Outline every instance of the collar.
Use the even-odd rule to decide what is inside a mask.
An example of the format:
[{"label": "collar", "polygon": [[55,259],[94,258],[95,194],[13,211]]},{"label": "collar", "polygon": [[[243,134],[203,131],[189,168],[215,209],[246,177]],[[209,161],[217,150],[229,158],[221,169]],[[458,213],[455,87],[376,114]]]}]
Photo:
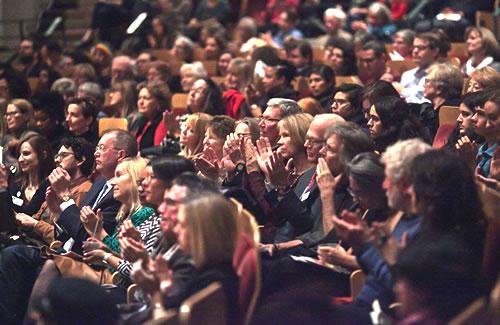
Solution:
[{"label": "collar", "polygon": [[493,61],[493,57],[489,56],[485,58],[484,58],[480,63],[475,66],[473,66],[472,62],[472,58],[468,59],[465,65],[465,70],[466,74],[470,76],[473,71],[474,73],[474,71],[485,67],[490,65]]}]

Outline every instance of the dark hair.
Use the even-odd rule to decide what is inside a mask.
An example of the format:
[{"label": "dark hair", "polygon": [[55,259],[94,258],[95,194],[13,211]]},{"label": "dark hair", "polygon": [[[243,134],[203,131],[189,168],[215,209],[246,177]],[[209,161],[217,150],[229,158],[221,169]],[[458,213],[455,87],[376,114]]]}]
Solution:
[{"label": "dark hair", "polygon": [[299,18],[299,16],[296,10],[292,9],[286,9],[282,12],[286,13],[287,17],[287,21],[288,19],[292,24],[296,24]]},{"label": "dark hair", "polygon": [[466,233],[477,232],[478,225],[483,223],[484,217],[481,204],[472,172],[467,165],[453,154],[446,151],[440,151],[432,150],[418,156],[412,161],[410,168],[410,179],[415,192],[417,205],[423,217],[422,228],[443,232],[457,230]]},{"label": "dark hair", "polygon": [[125,151],[127,157],[136,157],[138,153],[138,146],[136,138],[129,133],[128,131],[119,129],[111,129],[105,131],[103,135],[106,134],[111,133],[115,135],[115,139],[113,143],[114,148]]},{"label": "dark hair", "polygon": [[[39,182],[43,181],[51,172],[54,168],[53,153],[50,144],[45,137],[37,134],[33,134],[25,138],[20,141],[18,146],[17,153],[20,153],[20,149],[22,144],[28,142],[36,154],[38,158],[39,163],[38,170],[37,174]],[[28,176],[21,173],[21,177],[23,185],[23,189],[27,184]]]},{"label": "dark hair", "polygon": [[162,82],[152,81],[154,82],[148,82],[142,83],[137,86],[139,91],[146,88],[152,97],[158,102],[160,106],[159,110],[160,112],[167,111],[171,111],[171,103],[172,95],[169,88],[167,84]]},{"label": "dark hair", "polygon": [[203,79],[207,85],[207,88],[204,102],[200,111],[201,112],[206,113],[213,116],[218,115],[222,115],[226,113],[225,106],[224,99],[223,99],[221,90],[213,80],[209,78],[203,78]]},{"label": "dark hair", "polygon": [[6,64],[0,64],[0,79],[5,79],[8,85],[10,95],[10,99],[16,98],[20,98],[27,99],[30,97],[31,91],[26,77],[22,74],[14,70],[10,65]]},{"label": "dark hair", "polygon": [[477,106],[482,107],[488,99],[488,93],[484,91],[478,91],[474,92],[465,94],[462,98],[462,102],[467,108],[473,112],[475,112]]},{"label": "dark hair", "polygon": [[208,192],[215,193],[220,193],[215,183],[205,178],[199,177],[195,173],[191,172],[184,172],[178,176],[172,181],[172,185],[184,186],[188,189],[188,193],[186,199],[193,197],[200,193],[204,193]]},{"label": "dark hair", "polygon": [[414,138],[419,138],[426,139],[426,133],[424,128],[418,120],[414,116],[410,114],[410,110],[409,106],[405,101],[398,97],[381,97],[373,104],[382,124],[382,131],[380,136],[374,139],[376,148],[379,152],[383,152],[389,145],[395,143],[396,141]]},{"label": "dark hair", "polygon": [[192,161],[184,157],[176,155],[166,155],[153,158],[150,163],[152,167],[155,177],[163,181],[167,184],[167,188],[171,184],[172,180],[180,174],[184,172],[195,172],[195,168]]},{"label": "dark hair", "polygon": [[51,91],[47,93],[41,93],[34,95],[31,99],[33,106],[34,111],[42,111],[47,114],[50,118],[60,122],[64,121],[64,104],[65,106],[64,100],[61,94],[55,91]]},{"label": "dark hair", "polygon": [[473,251],[465,240],[453,235],[431,234],[417,239],[400,252],[394,269],[397,278],[408,281],[413,288],[424,292],[425,298],[422,302],[427,310],[431,310],[437,317],[446,322],[462,310],[481,294],[480,285],[480,255]]},{"label": "dark hair", "polygon": [[98,112],[97,102],[92,98],[88,97],[76,97],[71,100],[68,105],[74,104],[78,106],[82,111],[83,116],[86,118],[92,117],[93,121],[93,124],[96,120]]},{"label": "dark hair", "polygon": [[368,99],[372,105],[378,98],[385,97],[393,97],[400,98],[400,95],[391,83],[384,80],[378,80],[373,83],[365,87],[362,93],[362,99]]},{"label": "dark hair", "polygon": [[296,74],[296,68],[292,65],[286,61],[281,61],[278,65],[273,67],[275,72],[276,78],[285,78],[286,84],[290,84],[293,79],[295,78]]},{"label": "dark hair", "polygon": [[292,51],[295,49],[299,49],[299,52],[301,56],[307,58],[309,64],[312,64],[313,60],[313,51],[312,47],[308,41],[291,38],[286,40],[285,39],[284,46],[286,52]]},{"label": "dark hair", "polygon": [[346,94],[347,99],[349,102],[353,111],[354,115],[358,114],[362,112],[362,98],[361,93],[362,95],[363,88],[362,86],[355,84],[342,84],[335,89],[335,93],[341,92]]},{"label": "dark hair", "polygon": [[313,73],[319,75],[324,79],[326,83],[331,83],[334,88],[335,86],[335,73],[333,69],[329,66],[324,64],[319,64],[321,65],[316,65],[312,68],[310,73],[309,74],[309,78]]},{"label": "dark hair", "polygon": [[384,43],[374,40],[370,40],[372,41],[367,42],[361,46],[363,51],[369,50],[373,50],[375,54],[376,57],[379,58],[384,54],[388,54],[387,53]]},{"label": "dark hair", "polygon": [[233,132],[234,132],[235,126],[235,120],[232,118],[228,116],[224,115],[215,115],[209,125],[209,128],[211,128],[213,133],[218,137],[224,141],[225,141],[227,135],[228,135]]},{"label": "dark hair", "polygon": [[259,47],[257,48],[252,52],[251,59],[254,64],[259,60],[263,61],[266,65],[271,66],[275,66],[279,64],[280,60],[279,56],[276,49],[270,46],[262,46],[264,47]]},{"label": "dark hair", "polygon": [[448,33],[441,28],[434,28],[431,33],[434,33],[438,40],[438,43],[437,48],[439,48],[439,54],[440,56],[445,58],[447,57],[447,53],[450,51],[451,47],[451,42]]},{"label": "dark hair", "polygon": [[438,34],[433,32],[422,32],[424,33],[419,33],[414,37],[417,38],[424,40],[429,43],[428,46],[432,49],[439,48],[440,46],[440,38]]},{"label": "dark hair", "polygon": [[358,125],[352,122],[341,122],[328,128],[325,133],[325,139],[327,139],[334,134],[339,137],[342,142],[341,158],[345,166],[357,155],[360,153],[373,151],[373,142],[367,133]]},{"label": "dark hair", "polygon": [[347,174],[358,182],[367,185],[371,188],[377,188],[382,192],[382,184],[384,180],[385,176],[384,171],[384,165],[380,160],[379,156],[372,152],[363,152],[356,155],[347,165]]},{"label": "dark hair", "polygon": [[59,53],[57,54],[62,54],[63,51],[61,45],[57,42],[53,40],[50,40],[45,43],[45,46],[48,52]]},{"label": "dark hair", "polygon": [[333,36],[335,37],[329,37],[325,44],[325,49],[330,47],[335,48],[341,49],[343,53],[343,64],[339,75],[344,76],[357,75],[357,69],[356,58],[354,50],[354,47],[352,43],[340,37]]},{"label": "dark hair", "polygon": [[80,167],[80,170],[84,176],[89,176],[92,172],[94,164],[94,148],[92,144],[83,138],[79,137],[66,137],[61,140],[61,145],[67,148],[71,148],[74,154],[75,159],[79,161],[84,161]]}]

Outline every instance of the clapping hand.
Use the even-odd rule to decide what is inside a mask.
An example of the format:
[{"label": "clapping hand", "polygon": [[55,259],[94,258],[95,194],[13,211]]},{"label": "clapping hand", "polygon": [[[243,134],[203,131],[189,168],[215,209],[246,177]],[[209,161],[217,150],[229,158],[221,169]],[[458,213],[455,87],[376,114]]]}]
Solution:
[{"label": "clapping hand", "polygon": [[340,219],[336,216],[332,216],[332,220],[335,226],[335,229],[340,238],[344,241],[347,241],[354,250],[355,251],[361,249],[365,243],[365,242],[369,240],[370,233],[368,227],[361,217],[361,212],[359,209],[354,212],[351,212],[346,210],[342,211]]},{"label": "clapping hand", "polygon": [[265,162],[267,173],[268,179],[274,186],[283,188],[289,186],[290,172],[285,165],[283,156],[279,153],[275,152],[271,152],[271,154]]},{"label": "clapping hand", "polygon": [[97,214],[88,206],[83,206],[80,212],[80,219],[83,225],[89,236],[95,237],[101,239],[99,235],[102,230],[102,221],[103,217],[100,209],[97,210]]},{"label": "clapping hand", "polygon": [[61,197],[66,194],[69,194],[69,189],[70,185],[71,177],[67,171],[61,167],[57,167],[49,174],[48,179],[51,185],[52,190],[54,191],[57,196]]},{"label": "clapping hand", "polygon": [[208,148],[204,150],[204,151],[201,157],[197,158],[195,161],[195,165],[200,172],[206,177],[212,179],[216,179],[219,177],[221,168],[219,159],[217,157],[215,152],[212,148]]},{"label": "clapping hand", "polygon": [[268,172],[266,164],[266,162],[273,152],[270,143],[269,139],[266,137],[260,137],[257,141],[257,162],[262,172],[267,176],[268,176]]}]

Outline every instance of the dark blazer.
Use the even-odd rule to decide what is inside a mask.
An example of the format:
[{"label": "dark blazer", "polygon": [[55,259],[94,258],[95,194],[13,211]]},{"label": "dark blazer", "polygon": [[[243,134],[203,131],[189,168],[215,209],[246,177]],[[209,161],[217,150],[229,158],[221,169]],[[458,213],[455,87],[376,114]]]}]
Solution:
[{"label": "dark blazer", "polygon": [[8,233],[16,231],[16,227],[14,213],[12,206],[10,194],[8,190],[3,187],[0,191],[0,232],[8,232]]},{"label": "dark blazer", "polygon": [[231,264],[223,264],[197,269],[190,280],[186,285],[177,295],[168,297],[163,302],[163,306],[166,308],[178,308],[185,299],[205,288],[214,282],[219,282],[222,286],[225,295],[228,320],[227,324],[236,324],[238,317],[238,301],[239,279]]},{"label": "dark blazer", "polygon": [[17,204],[12,204],[12,208],[19,213],[24,213],[32,217],[38,211],[45,200],[45,195],[47,188],[49,184],[47,180],[43,180],[31,199],[31,201],[27,202],[24,196],[24,192],[21,186],[13,181],[9,185],[9,191],[11,196],[17,197],[25,202],[22,206],[15,205]]},{"label": "dark blazer", "polygon": [[[319,191],[315,181],[307,199],[303,201],[299,200],[302,194],[308,185],[315,172],[315,168],[310,168],[301,175],[292,191],[290,191],[280,200],[275,190],[265,194],[266,199],[275,210],[274,211],[277,217],[282,219],[283,223],[278,227],[275,242],[282,242],[292,240],[297,236],[310,230],[318,217],[321,218],[321,209],[318,210],[316,201],[319,200]],[[316,206],[313,212],[313,206]]]},{"label": "dark blazer", "polygon": [[[78,253],[82,252],[81,244],[89,236],[80,221],[80,207],[87,206],[92,206],[106,182],[106,178],[100,178],[95,182],[82,200],[80,206],[72,205],[63,211],[58,219],[57,223],[64,231],[64,233],[56,237],[56,240],[65,241],[71,237],[75,240],[75,243],[72,250]],[[113,192],[111,189],[95,208],[94,211],[101,209],[103,216],[103,227],[107,232],[109,234],[113,233],[116,227],[117,223],[115,219],[117,213],[121,205],[121,203],[113,198]]]}]

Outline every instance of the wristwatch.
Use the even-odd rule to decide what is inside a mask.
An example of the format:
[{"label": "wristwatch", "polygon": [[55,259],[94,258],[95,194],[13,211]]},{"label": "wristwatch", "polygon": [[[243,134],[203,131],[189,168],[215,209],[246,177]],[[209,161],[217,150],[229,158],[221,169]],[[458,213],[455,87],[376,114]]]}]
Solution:
[{"label": "wristwatch", "polygon": [[63,202],[67,202],[71,199],[72,199],[70,195],[71,194],[64,194],[61,199],[62,199]]},{"label": "wristwatch", "polygon": [[108,263],[109,258],[113,255],[110,253],[106,253],[103,257],[102,262],[107,265],[109,265],[109,261]]}]

